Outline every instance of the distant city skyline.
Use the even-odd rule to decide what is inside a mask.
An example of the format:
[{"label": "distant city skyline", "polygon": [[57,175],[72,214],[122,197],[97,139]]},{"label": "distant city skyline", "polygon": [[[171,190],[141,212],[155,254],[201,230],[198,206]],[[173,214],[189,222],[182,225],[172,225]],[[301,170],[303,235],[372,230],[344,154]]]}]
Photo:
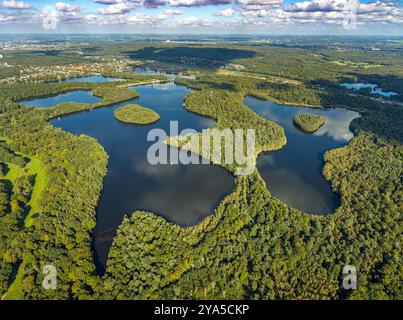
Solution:
[{"label": "distant city skyline", "polygon": [[177,33],[188,34],[267,34],[350,35],[403,35],[403,5],[401,0],[380,0],[376,1],[362,0],[313,0],[301,1],[279,0],[85,0],[56,1],[52,0],[0,0],[0,33],[140,33],[173,34]]}]

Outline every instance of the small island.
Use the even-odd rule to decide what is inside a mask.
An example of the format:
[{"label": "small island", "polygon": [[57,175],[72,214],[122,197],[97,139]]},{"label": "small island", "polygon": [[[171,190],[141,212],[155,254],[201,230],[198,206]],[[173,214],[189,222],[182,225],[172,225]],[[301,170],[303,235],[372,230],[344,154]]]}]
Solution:
[{"label": "small island", "polygon": [[294,125],[295,125],[299,128],[305,132],[310,133],[312,133],[319,129],[325,122],[325,118],[323,116],[310,114],[299,114],[294,117]]},{"label": "small island", "polygon": [[123,122],[143,125],[152,123],[157,122],[160,118],[159,114],[152,110],[141,106],[136,104],[129,104],[115,110],[114,115],[117,119]]}]

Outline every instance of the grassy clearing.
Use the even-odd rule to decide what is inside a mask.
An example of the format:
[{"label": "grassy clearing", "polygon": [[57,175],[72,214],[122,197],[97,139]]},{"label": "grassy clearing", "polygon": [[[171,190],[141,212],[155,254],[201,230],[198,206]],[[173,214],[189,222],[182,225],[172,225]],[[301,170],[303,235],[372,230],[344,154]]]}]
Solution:
[{"label": "grassy clearing", "polygon": [[29,258],[25,255],[24,254],[23,259],[23,260],[18,269],[18,271],[14,280],[4,295],[1,300],[21,300],[23,297],[23,277],[25,265],[29,262]]},{"label": "grassy clearing", "polygon": [[30,210],[25,220],[25,226],[30,227],[33,221],[32,214],[39,213],[40,209],[38,201],[41,194],[45,187],[46,183],[46,173],[45,168],[40,160],[36,157],[32,157],[30,162],[27,167],[28,167],[28,173],[31,175],[35,175],[35,184],[32,193],[31,198],[28,204],[30,206]]},{"label": "grassy clearing", "polygon": [[343,61],[338,60],[333,60],[335,61],[331,61],[332,64],[340,66],[345,66],[355,68],[361,68],[365,69],[376,68],[384,67],[382,65],[378,64],[372,64],[364,62]]},{"label": "grassy clearing", "polygon": [[12,163],[10,163],[6,162],[7,167],[8,165],[9,170],[5,176],[3,178],[12,182],[13,182],[19,177],[25,174],[25,168],[22,168]]},{"label": "grassy clearing", "polygon": [[[21,168],[11,163],[6,163],[9,167],[9,171],[4,178],[13,182],[19,177],[25,174],[34,175],[35,177],[35,185],[34,185],[30,200],[27,205],[31,208],[30,209],[24,221],[25,227],[29,227],[33,224],[34,220],[32,217],[35,213],[39,213],[40,209],[38,201],[46,183],[46,173],[45,168],[40,160],[35,157],[31,157],[29,162],[25,168]],[[23,260],[17,271],[16,277],[10,286],[6,294],[1,298],[4,300],[17,300],[22,299],[23,295],[22,289],[23,285],[22,280],[23,280],[24,266],[28,263],[27,256],[23,255]]]},{"label": "grassy clearing", "polygon": [[31,197],[30,201],[28,202],[28,206],[30,206],[30,210],[25,220],[25,226],[30,227],[32,224],[32,215],[39,212],[40,210],[38,202],[40,195],[44,188],[46,183],[46,175],[45,168],[40,160],[36,157],[30,157],[30,161],[24,169],[12,163],[6,163],[9,169],[7,173],[4,177],[4,179],[14,182],[18,178],[23,175],[35,175],[35,183]]},{"label": "grassy clearing", "polygon": [[[35,185],[34,185],[30,200],[27,204],[30,208],[30,209],[24,221],[25,227],[30,227],[34,220],[32,216],[36,213],[40,212],[39,202],[38,201],[43,190],[44,190],[46,183],[46,170],[40,159],[35,156],[30,156],[30,162],[23,168],[22,168],[12,163],[6,163],[9,169],[8,173],[2,178],[13,182],[22,175],[35,175]],[[19,267],[15,278],[5,295],[2,298],[2,300],[17,300],[22,299],[23,295],[23,283],[22,283],[25,265],[29,262],[29,258],[24,254],[22,262]],[[25,155],[19,154],[25,157],[29,157]],[[6,140],[8,139],[1,138],[1,140]]]}]

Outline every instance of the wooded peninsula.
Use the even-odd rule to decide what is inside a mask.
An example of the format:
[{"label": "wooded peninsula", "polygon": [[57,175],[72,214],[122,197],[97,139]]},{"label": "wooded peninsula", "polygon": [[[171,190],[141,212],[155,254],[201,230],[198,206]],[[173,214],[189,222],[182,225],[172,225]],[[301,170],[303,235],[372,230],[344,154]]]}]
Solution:
[{"label": "wooded peninsula", "polygon": [[[272,43],[245,41],[225,41],[188,44],[162,41],[149,42],[112,40],[101,37],[74,51],[22,57],[18,51],[4,55],[3,61],[14,67],[0,67],[0,79],[13,78],[26,66],[49,71],[51,66],[86,64],[80,75],[99,74],[121,80],[104,83],[62,82],[49,72],[33,83],[8,81],[0,86],[0,296],[4,299],[354,299],[403,299],[403,270],[401,265],[403,133],[403,66],[401,42],[379,40],[379,50],[366,50],[367,44],[364,39],[338,39],[338,50],[323,46],[315,37],[297,40],[279,39]],[[341,199],[339,208],[329,215],[314,215],[292,208],[272,195],[257,168],[250,176],[236,177],[234,190],[218,203],[214,212],[195,225],[183,227],[141,207],[124,217],[114,238],[104,274],[97,273],[92,245],[97,219],[96,213],[108,168],[108,155],[101,143],[90,136],[72,134],[50,124],[48,120],[98,108],[106,108],[138,97],[135,86],[141,84],[167,83],[174,80],[164,75],[132,73],[137,67],[176,72],[175,84],[193,89],[184,98],[185,110],[213,119],[218,129],[255,128],[258,152],[281,150],[288,141],[283,127],[258,115],[244,104],[245,97],[250,96],[276,103],[313,108],[344,108],[361,114],[351,122],[350,129],[355,136],[344,146],[324,153],[322,174]],[[22,107],[20,100],[56,95],[76,90],[87,90],[103,100],[95,104],[67,102],[47,108]],[[137,105],[129,104],[115,112],[120,120],[144,124],[157,121],[159,117],[155,112]],[[373,82],[398,95],[389,97],[375,97],[367,91],[350,91],[338,84],[345,82]],[[345,290],[342,285],[343,267],[352,264],[358,271],[358,286],[356,290]],[[300,115],[295,120],[303,130],[311,132],[325,124],[322,117]],[[49,264],[57,267],[57,289],[47,290],[42,286],[44,266]],[[123,61],[117,73],[115,60]],[[97,62],[97,67],[88,65],[89,59]],[[74,52],[86,50],[86,57]]]}]

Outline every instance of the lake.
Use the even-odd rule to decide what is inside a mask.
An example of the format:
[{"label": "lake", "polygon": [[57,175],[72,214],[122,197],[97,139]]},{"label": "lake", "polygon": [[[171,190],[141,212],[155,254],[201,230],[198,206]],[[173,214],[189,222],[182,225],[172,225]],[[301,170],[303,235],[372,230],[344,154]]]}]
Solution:
[{"label": "lake", "polygon": [[388,97],[398,95],[396,92],[386,92],[380,89],[379,89],[377,84],[369,83],[343,83],[340,85],[350,90],[352,90],[356,91],[362,89],[371,89],[369,94],[374,94],[381,95],[385,97]]},{"label": "lake", "polygon": [[[104,272],[108,253],[117,229],[125,214],[130,214],[137,210],[147,210],[163,216],[169,221],[185,226],[194,225],[208,215],[213,214],[216,206],[234,187],[233,177],[221,167],[210,165],[150,165],[147,160],[147,151],[152,142],[147,142],[147,134],[150,129],[161,128],[169,134],[170,120],[178,121],[180,130],[188,128],[199,130],[214,126],[214,121],[189,112],[183,107],[184,96],[192,90],[172,83],[143,85],[131,88],[139,92],[140,97],[109,107],[99,108],[69,115],[51,121],[52,124],[77,135],[84,134],[94,137],[102,144],[109,156],[108,171],[104,181],[104,186],[97,210],[97,222],[94,239],[94,252],[97,268],[100,273]],[[273,195],[292,207],[308,213],[325,214],[333,212],[339,204],[339,199],[321,173],[323,168],[323,154],[327,151],[344,145],[354,136],[349,129],[350,121],[359,116],[358,113],[342,109],[317,109],[279,105],[273,102],[247,97],[244,103],[261,116],[276,122],[284,127],[287,138],[287,145],[279,151],[260,154],[257,163],[257,167],[268,188]],[[145,126],[123,123],[114,118],[114,110],[128,103],[136,103],[154,110],[160,114],[161,118],[157,123]],[[326,119],[326,124],[313,134],[307,134],[294,127],[293,119],[296,113],[310,113],[323,115]],[[57,96],[37,99],[23,103],[31,106],[48,107],[62,102],[71,101],[85,102],[92,95],[88,91],[76,91]]]},{"label": "lake", "polygon": [[[150,165],[147,160],[147,151],[152,142],[147,142],[147,134],[151,128],[162,128],[169,134],[170,120],[179,121],[179,130],[190,128],[197,130],[214,126],[214,121],[186,111],[183,105],[183,98],[191,89],[171,83],[139,86],[132,88],[139,92],[140,97],[127,102],[118,104],[112,107],[99,108],[62,117],[51,121],[53,125],[78,135],[85,134],[96,138],[105,149],[109,156],[108,171],[104,181],[104,187],[97,210],[97,222],[95,234],[94,248],[97,258],[97,267],[100,272],[104,272],[108,252],[117,228],[120,224],[124,215],[133,213],[136,209],[142,209],[154,212],[175,223],[185,226],[194,225],[208,215],[213,214],[216,206],[234,188],[234,179],[226,170],[218,166],[206,165]],[[113,112],[117,108],[128,103],[136,103],[154,110],[160,114],[161,118],[158,122],[147,126],[141,126],[123,123],[114,118]]]},{"label": "lake", "polygon": [[48,96],[40,98],[23,100],[18,102],[25,107],[34,107],[45,108],[52,107],[58,104],[66,102],[75,102],[95,104],[96,103],[102,101],[102,98],[97,97],[93,95],[91,91],[77,90],[78,91],[73,91],[62,94]]},{"label": "lake", "polygon": [[[292,207],[307,213],[326,214],[333,212],[339,205],[339,196],[332,192],[330,184],[322,177],[323,161],[323,156],[326,151],[345,145],[354,136],[349,129],[350,122],[359,116],[358,113],[344,109],[318,109],[280,105],[271,101],[265,101],[250,97],[247,97],[243,103],[249,107],[261,116],[274,121],[284,127],[288,143],[279,151],[264,153],[257,159],[257,167],[267,186],[272,195]],[[308,134],[301,131],[293,125],[293,117],[298,113],[320,114],[326,118],[326,123],[313,134]]]},{"label": "lake", "polygon": [[107,77],[100,75],[92,75],[94,76],[89,76],[70,78],[59,81],[62,82],[84,82],[101,83],[117,81],[121,81],[122,79],[117,78]]}]

